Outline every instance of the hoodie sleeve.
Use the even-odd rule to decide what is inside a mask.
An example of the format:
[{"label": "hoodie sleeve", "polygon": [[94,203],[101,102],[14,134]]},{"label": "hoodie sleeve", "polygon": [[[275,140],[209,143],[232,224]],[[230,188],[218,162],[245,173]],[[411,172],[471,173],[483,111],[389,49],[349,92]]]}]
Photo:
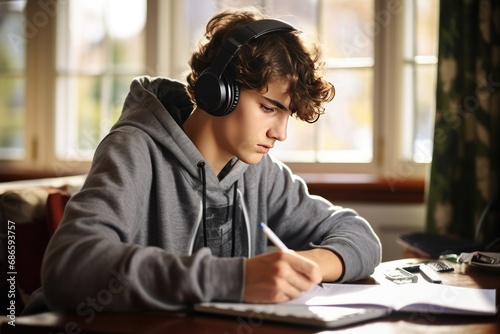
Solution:
[{"label": "hoodie sleeve", "polygon": [[366,278],[372,274],[375,268],[381,261],[381,244],[379,239],[368,222],[351,209],[335,206],[324,198],[309,194],[306,184],[300,177],[293,175],[287,167],[269,156],[265,162],[268,201],[268,222],[282,240],[291,248],[297,250],[308,249],[312,247],[328,249],[338,254],[341,258],[345,267],[344,273],[339,282],[353,281]]},{"label": "hoodie sleeve", "polygon": [[95,313],[105,310],[177,310],[196,302],[218,299],[240,301],[244,274],[244,258],[219,258],[212,256],[209,250],[205,248],[189,256],[180,256],[157,247],[139,245],[134,241],[135,230],[146,227],[144,221],[153,189],[154,176],[152,172],[150,151],[155,143],[146,139],[146,135],[131,135],[119,130],[113,132],[101,143],[96,152],[91,170],[81,191],[73,196],[67,205],[62,222],[48,245],[42,268],[42,283],[45,301],[52,311],[75,311],[90,321]]}]

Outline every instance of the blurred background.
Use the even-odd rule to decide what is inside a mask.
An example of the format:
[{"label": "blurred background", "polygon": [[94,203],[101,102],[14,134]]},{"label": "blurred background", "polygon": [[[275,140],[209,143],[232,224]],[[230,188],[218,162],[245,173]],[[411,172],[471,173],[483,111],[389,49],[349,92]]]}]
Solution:
[{"label": "blurred background", "polygon": [[[190,51],[203,37],[205,25],[214,13],[228,7],[258,6],[274,17],[287,21],[322,44],[326,77],[336,86],[336,97],[326,107],[326,112],[314,125],[294,120],[289,123],[288,139],[278,145],[273,152],[309,183],[310,191],[324,196],[336,204],[352,207],[369,220],[382,239],[385,260],[401,257],[401,248],[396,241],[398,235],[413,231],[431,230],[439,232],[439,215],[448,207],[427,207],[431,165],[436,141],[434,137],[436,120],[443,119],[435,107],[441,105],[436,99],[442,89],[446,92],[462,68],[446,54],[439,58],[440,12],[445,8],[457,8],[458,21],[450,21],[451,30],[441,34],[441,43],[463,39],[458,27],[468,12],[479,18],[478,30],[485,32],[483,18],[494,11],[490,2],[419,0],[126,0],[12,1],[0,0],[0,181],[7,181],[83,174],[88,170],[95,148],[119,116],[132,78],[143,75],[165,76],[184,81]],[[474,221],[496,189],[491,188],[478,204],[475,213],[468,217]],[[447,103],[467,102],[466,97],[476,96],[477,85],[455,100],[446,98]],[[473,50],[473,46],[450,51],[451,56],[460,56],[463,50]],[[498,35],[493,32],[485,39],[498,40]],[[446,203],[451,195],[437,198]],[[467,128],[457,123],[456,129],[461,131]],[[458,175],[463,173],[447,171],[443,174]],[[439,76],[444,88],[437,86]],[[487,76],[470,75],[485,80]],[[471,234],[466,230],[456,234]]]}]

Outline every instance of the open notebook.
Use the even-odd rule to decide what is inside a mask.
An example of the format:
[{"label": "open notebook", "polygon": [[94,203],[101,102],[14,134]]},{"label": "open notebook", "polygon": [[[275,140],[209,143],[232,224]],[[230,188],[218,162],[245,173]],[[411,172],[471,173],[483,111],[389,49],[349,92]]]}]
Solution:
[{"label": "open notebook", "polygon": [[285,303],[291,305],[316,305],[364,307],[385,307],[397,312],[427,312],[435,314],[491,315],[495,315],[497,311],[496,306],[496,296],[495,289],[484,289],[460,287],[438,284],[424,283],[426,284],[406,284],[402,285],[384,284],[379,285],[349,284],[323,284],[323,288],[316,286],[298,298]]},{"label": "open notebook", "polygon": [[323,287],[315,286],[299,298],[285,303],[277,304],[214,303],[203,303],[195,305],[195,311],[238,316],[256,321],[272,320],[333,328],[382,317],[394,311],[403,312],[411,312],[432,313],[433,315],[446,314],[481,315],[495,315],[497,311],[495,290],[458,287],[428,283],[430,284],[380,285],[346,284],[323,284]]}]

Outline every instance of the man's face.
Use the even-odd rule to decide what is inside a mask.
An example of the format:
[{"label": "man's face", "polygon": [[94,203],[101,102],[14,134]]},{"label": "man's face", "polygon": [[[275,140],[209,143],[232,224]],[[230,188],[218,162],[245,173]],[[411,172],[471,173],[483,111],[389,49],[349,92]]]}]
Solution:
[{"label": "man's face", "polygon": [[236,157],[242,161],[249,164],[254,164],[259,162],[264,154],[268,153],[270,149],[274,147],[276,140],[282,141],[286,139],[288,121],[291,114],[289,109],[290,103],[290,97],[287,91],[288,86],[286,82],[280,81],[271,81],[267,87],[267,91],[259,92],[252,90],[241,90],[238,104],[234,111],[228,115],[221,118],[217,123],[217,127],[215,135],[218,147],[223,151],[221,153]]}]

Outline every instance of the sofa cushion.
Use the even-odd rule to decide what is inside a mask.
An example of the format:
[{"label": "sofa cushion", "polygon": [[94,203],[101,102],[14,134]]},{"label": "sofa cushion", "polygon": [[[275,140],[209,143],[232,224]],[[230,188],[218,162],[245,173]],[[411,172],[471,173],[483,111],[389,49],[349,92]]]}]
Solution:
[{"label": "sofa cushion", "polygon": [[[40,272],[44,254],[50,238],[53,234],[61,221],[66,204],[71,195],[62,189],[46,188],[27,188],[8,191],[0,195],[0,215],[1,219],[0,234],[6,240],[8,220],[15,224],[15,255],[16,285],[25,299],[35,290],[41,286]],[[1,252],[1,267],[7,266],[7,252]],[[2,267],[2,273],[6,272]]]}]

